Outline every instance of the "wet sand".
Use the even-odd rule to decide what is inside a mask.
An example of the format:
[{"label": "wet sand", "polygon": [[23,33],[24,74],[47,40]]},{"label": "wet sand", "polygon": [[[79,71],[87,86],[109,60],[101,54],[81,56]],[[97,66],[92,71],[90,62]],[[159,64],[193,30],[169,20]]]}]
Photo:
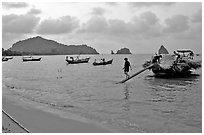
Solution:
[{"label": "wet sand", "polygon": [[2,111],[2,133],[28,133],[29,131],[25,129],[10,117],[7,113]]},{"label": "wet sand", "polygon": [[[2,106],[3,110],[11,116],[24,127],[30,131],[28,132],[35,133],[110,133],[110,131],[102,127],[100,127],[91,123],[87,123],[70,119],[64,118],[62,118],[54,114],[46,112],[33,108],[25,108],[21,106],[15,104],[6,100],[2,100]],[[22,128],[21,128],[13,121],[2,112],[2,132],[18,133],[25,132]]]}]

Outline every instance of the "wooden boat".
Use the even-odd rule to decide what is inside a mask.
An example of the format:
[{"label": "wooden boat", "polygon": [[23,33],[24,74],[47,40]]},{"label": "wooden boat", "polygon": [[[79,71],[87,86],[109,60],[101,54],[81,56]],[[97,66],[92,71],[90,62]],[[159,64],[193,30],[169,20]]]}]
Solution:
[{"label": "wooden boat", "polygon": [[2,57],[2,61],[8,61],[9,59],[5,57]]},{"label": "wooden boat", "polygon": [[88,63],[88,60],[89,62],[90,57],[82,59],[79,59],[78,56],[75,60],[73,57],[69,57],[72,59],[68,59],[68,55],[66,58],[66,60],[68,63],[69,64],[75,64],[84,63]]},{"label": "wooden boat", "polygon": [[13,57],[4,57],[8,59],[13,59]]},{"label": "wooden boat", "polygon": [[27,57],[23,57],[23,62],[32,61],[40,61],[42,57],[38,58],[35,58],[31,56]]},{"label": "wooden boat", "polygon": [[2,61],[7,61],[11,59],[13,59],[13,57],[9,57],[3,56],[2,59]]},{"label": "wooden boat", "polygon": [[[197,69],[201,67],[201,61],[194,61],[193,58],[193,52],[190,50],[177,50],[176,54],[178,55],[172,54],[163,54],[161,60],[156,62],[152,60],[148,61],[146,61],[143,65],[144,68],[152,64],[154,65],[150,67],[153,73],[154,73],[156,77],[178,77],[183,76],[181,77],[187,76],[192,73],[192,71]],[[179,58],[178,56],[179,54]]]},{"label": "wooden boat", "polygon": [[112,58],[111,60],[107,61],[103,61],[98,63],[96,62],[93,63],[94,66],[103,65],[112,64],[113,60]]}]

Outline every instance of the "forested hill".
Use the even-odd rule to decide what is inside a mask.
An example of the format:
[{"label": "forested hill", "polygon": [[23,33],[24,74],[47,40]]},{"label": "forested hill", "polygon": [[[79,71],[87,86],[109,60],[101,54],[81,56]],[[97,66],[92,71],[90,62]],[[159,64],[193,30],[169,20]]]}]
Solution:
[{"label": "forested hill", "polygon": [[95,49],[89,46],[85,45],[65,45],[57,42],[53,40],[51,40],[45,39],[39,36],[31,38],[25,40],[19,41],[13,44],[11,48],[9,50],[13,52],[17,52],[33,54],[50,55],[64,55],[81,54],[99,54]]}]

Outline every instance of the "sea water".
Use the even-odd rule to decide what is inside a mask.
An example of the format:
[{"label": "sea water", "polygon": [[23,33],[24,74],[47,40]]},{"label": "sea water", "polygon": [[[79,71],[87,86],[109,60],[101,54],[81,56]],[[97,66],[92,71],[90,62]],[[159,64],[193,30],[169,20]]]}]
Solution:
[{"label": "sea water", "polygon": [[[80,58],[90,57],[89,63],[79,64],[67,64],[64,55],[52,56],[41,56],[42,60],[39,62],[22,62],[22,57],[18,56],[13,59],[6,62],[2,62],[2,94],[4,98],[10,98],[15,97],[16,101],[24,100],[34,107],[37,103],[42,105],[56,110],[56,112],[67,112],[112,128],[120,129],[120,132],[202,132],[202,74],[201,69],[195,71],[192,76],[185,78],[156,78],[151,71],[147,70],[127,82],[123,84],[115,84],[125,78],[125,76],[122,69],[124,64],[124,58],[127,57],[132,65],[132,70],[130,70],[130,75],[142,69],[142,65],[145,61],[150,59],[152,55],[138,54],[134,54],[132,55],[81,55]],[[99,66],[93,66],[92,64],[95,59],[99,62],[101,58],[105,58],[107,60],[113,59],[113,63],[111,65]],[[201,56],[196,56],[195,59],[201,60]],[[39,109],[45,109],[43,106]]]}]

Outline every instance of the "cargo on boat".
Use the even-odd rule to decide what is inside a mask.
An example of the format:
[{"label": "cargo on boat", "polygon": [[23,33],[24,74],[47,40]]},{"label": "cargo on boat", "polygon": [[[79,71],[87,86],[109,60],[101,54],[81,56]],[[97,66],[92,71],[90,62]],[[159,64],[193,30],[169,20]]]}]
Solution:
[{"label": "cargo on boat", "polygon": [[196,61],[193,59],[194,55],[193,51],[189,50],[178,50],[173,52],[175,53],[173,54],[169,54],[167,53],[163,54],[159,52],[157,53],[160,55],[156,55],[150,60],[145,62],[143,65],[144,68],[152,64],[154,65],[149,69],[158,77],[169,77],[182,76],[186,76],[192,73],[192,71],[197,69],[201,67],[201,61]]}]

